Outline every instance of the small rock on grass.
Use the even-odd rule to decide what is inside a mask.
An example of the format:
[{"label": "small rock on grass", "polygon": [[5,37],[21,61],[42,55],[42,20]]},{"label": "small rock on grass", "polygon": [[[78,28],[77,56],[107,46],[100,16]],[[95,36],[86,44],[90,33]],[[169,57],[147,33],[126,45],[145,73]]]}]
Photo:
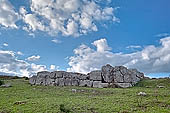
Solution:
[{"label": "small rock on grass", "polygon": [[144,92],[140,92],[139,91],[138,96],[146,96],[148,95]]},{"label": "small rock on grass", "polygon": [[1,87],[8,88],[8,87],[12,87],[13,86],[9,83],[7,84],[1,85]]},{"label": "small rock on grass", "polygon": [[75,89],[70,90],[75,93],[78,91]]},{"label": "small rock on grass", "polygon": [[157,88],[165,88],[165,86],[161,86],[157,85]]}]

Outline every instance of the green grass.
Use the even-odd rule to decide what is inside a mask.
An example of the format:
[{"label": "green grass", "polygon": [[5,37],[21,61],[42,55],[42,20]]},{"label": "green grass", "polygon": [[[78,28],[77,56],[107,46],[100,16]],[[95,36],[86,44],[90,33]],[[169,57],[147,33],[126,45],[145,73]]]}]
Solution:
[{"label": "green grass", "polygon": [[[145,113],[170,113],[170,79],[148,80],[144,80],[139,83],[134,87],[125,89],[117,88],[105,88],[101,89],[97,88],[75,87],[67,87],[45,86],[31,86],[27,80],[21,79],[13,79],[4,81],[11,83],[12,87],[6,88],[0,88],[0,113],[62,113],[62,111],[73,113]],[[137,96],[137,93],[142,91],[147,93],[146,97]],[[161,89],[156,88],[157,85],[162,85],[166,87]],[[72,89],[77,89],[77,92],[72,92]],[[147,88],[148,85],[151,88]]]}]

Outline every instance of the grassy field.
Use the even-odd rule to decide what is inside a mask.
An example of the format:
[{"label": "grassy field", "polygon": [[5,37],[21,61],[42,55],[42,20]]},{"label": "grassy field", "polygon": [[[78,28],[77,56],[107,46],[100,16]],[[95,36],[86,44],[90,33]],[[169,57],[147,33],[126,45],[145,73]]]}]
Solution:
[{"label": "grassy field", "polygon": [[[155,80],[157,79],[148,80],[144,80],[132,88],[123,89],[119,88],[105,88],[101,89],[97,88],[75,87],[67,87],[45,86],[31,86],[28,82],[28,80],[20,79],[12,79],[4,81],[7,83],[11,83],[12,87],[6,88],[0,88],[0,113],[62,113],[63,111],[73,113],[144,113],[142,112],[149,113],[170,113],[170,79],[163,79]],[[138,96],[137,94],[142,91],[147,93],[147,96]],[[156,88],[157,85],[165,86],[165,88]],[[76,92],[73,92],[72,89],[76,89]]]}]

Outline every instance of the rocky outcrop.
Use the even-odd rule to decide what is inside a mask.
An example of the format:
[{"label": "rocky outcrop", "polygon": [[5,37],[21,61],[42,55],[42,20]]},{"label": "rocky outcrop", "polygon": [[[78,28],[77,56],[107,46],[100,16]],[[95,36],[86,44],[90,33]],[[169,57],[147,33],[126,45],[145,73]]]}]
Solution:
[{"label": "rocky outcrop", "polygon": [[59,71],[50,72],[46,71],[39,72],[38,71],[37,76],[33,76],[29,79],[29,83],[33,85],[37,85],[56,86],[75,86],[90,87],[99,88],[116,87],[125,88],[134,86],[137,82],[144,78],[144,74],[135,69],[127,69],[126,67],[122,66],[118,66],[112,67],[112,66],[108,64],[104,66],[103,66],[101,70],[99,70],[93,71],[87,74],[75,73],[71,72]]}]

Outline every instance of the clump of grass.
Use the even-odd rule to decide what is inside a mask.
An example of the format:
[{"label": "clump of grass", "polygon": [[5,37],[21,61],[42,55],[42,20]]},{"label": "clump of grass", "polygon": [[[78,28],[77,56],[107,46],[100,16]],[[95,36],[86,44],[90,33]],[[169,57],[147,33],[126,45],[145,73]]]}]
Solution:
[{"label": "clump of grass", "polygon": [[4,81],[0,80],[0,86],[4,84]]},{"label": "clump of grass", "polygon": [[61,112],[67,113],[71,113],[71,111],[67,108],[66,108],[64,104],[60,104],[60,108],[59,108]]}]

